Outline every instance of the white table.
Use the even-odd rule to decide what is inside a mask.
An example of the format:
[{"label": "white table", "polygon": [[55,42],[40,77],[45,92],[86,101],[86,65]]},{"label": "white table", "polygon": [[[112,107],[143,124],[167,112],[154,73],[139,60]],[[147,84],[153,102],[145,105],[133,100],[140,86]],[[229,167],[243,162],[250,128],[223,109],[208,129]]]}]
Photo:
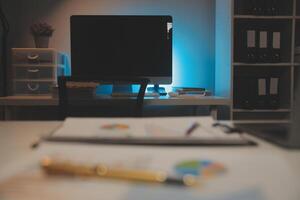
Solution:
[{"label": "white table", "polygon": [[[295,151],[283,149],[255,138],[252,138],[260,145],[257,147],[214,147],[178,148],[144,147],[93,146],[77,147],[74,145],[62,145],[59,147],[67,151],[81,151],[80,148],[86,151],[90,151],[94,155],[106,153],[108,149],[112,155],[133,152],[139,152],[137,148],[141,148],[150,154],[152,153],[158,157],[168,156],[174,153],[179,156],[187,154],[192,157],[197,156],[217,159],[229,164],[229,170],[228,175],[218,181],[213,180],[196,191],[186,194],[186,190],[182,191],[182,189],[162,188],[155,186],[153,190],[143,186],[135,188],[129,187],[125,183],[116,186],[115,191],[110,184],[100,187],[95,192],[91,182],[84,184],[79,181],[69,181],[59,186],[68,188],[68,184],[76,184],[71,187],[79,187],[73,192],[77,199],[81,199],[85,193],[88,199],[93,199],[96,195],[102,194],[104,199],[144,199],[149,200],[160,195],[163,200],[164,196],[174,199],[198,199],[198,194],[203,199],[211,200],[228,199],[250,199],[258,200],[265,199],[280,200],[284,199],[293,200],[300,200],[300,151]],[[14,172],[20,171],[21,166],[15,163],[25,161],[38,151],[30,149],[30,145],[41,135],[45,134],[59,126],[62,122],[0,122],[0,180]],[[234,193],[230,198],[230,195],[223,196],[208,197],[205,195],[231,192],[244,186],[250,190]],[[5,196],[2,196],[0,191],[0,200],[12,199]],[[251,171],[257,169],[261,168],[265,171]],[[257,186],[262,186],[260,189],[251,183],[257,183]],[[250,161],[257,158],[257,163]],[[50,189],[56,186],[49,184]],[[42,199],[48,199],[46,196]],[[240,179],[237,175],[241,175]],[[81,188],[80,184],[83,184]]]}]

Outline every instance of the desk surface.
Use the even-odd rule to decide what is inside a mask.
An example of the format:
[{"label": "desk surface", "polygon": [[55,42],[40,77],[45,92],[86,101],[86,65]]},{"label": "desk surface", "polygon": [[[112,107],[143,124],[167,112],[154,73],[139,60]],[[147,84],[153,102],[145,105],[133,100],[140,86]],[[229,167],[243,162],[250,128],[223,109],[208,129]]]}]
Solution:
[{"label": "desk surface", "polygon": [[[260,200],[265,199],[280,200],[284,199],[295,200],[300,200],[300,151],[295,151],[283,149],[255,138],[251,138],[258,142],[259,147],[222,147],[214,148],[208,147],[181,149],[177,148],[159,149],[161,148],[148,149],[149,153],[153,151],[157,156],[159,151],[169,152],[174,151],[180,154],[192,150],[194,155],[203,156],[214,156],[229,163],[240,163],[235,170],[241,169],[245,169],[249,170],[249,174],[245,174],[239,179],[230,179],[230,176],[234,177],[234,172],[229,172],[230,175],[228,180],[219,183],[217,189],[208,185],[201,189],[200,194],[205,194],[210,191],[217,192],[220,190],[230,190],[228,187],[234,191],[234,189],[240,187],[243,182],[247,185],[247,179],[257,182],[258,186],[262,183],[262,190],[268,194],[262,194],[253,187],[254,191],[254,198],[249,198],[252,190],[248,191],[250,193],[247,198],[247,193],[245,197],[238,196],[225,199],[249,199]],[[59,126],[62,122],[0,122],[0,175],[0,179],[8,175],[7,171],[12,171],[17,170],[19,166],[15,164],[19,161],[31,155],[35,152],[29,148],[30,144],[40,136],[45,134]],[[267,171],[250,171],[256,168],[251,165],[251,161],[247,165],[247,158],[250,160],[257,157],[260,166],[271,166],[267,159],[272,158],[279,165],[273,166]],[[128,189],[129,194],[128,198],[123,197],[120,199],[140,199],[144,196],[134,196],[141,192],[146,195],[146,191],[140,188],[143,191],[136,190],[132,195]],[[117,195],[119,191],[114,194],[116,192],[111,190],[106,199],[115,199],[114,195]],[[105,147],[97,147],[93,146],[94,150],[105,153]],[[277,167],[283,164],[285,171],[278,171]],[[217,200],[224,199],[225,198],[205,198],[203,199]],[[175,192],[172,196],[176,196],[177,188],[175,191],[166,189],[170,192]],[[121,151],[120,147],[115,147],[116,153]],[[269,155],[265,162],[262,155]],[[142,199],[151,199],[149,196]],[[192,197],[187,199],[197,199]],[[226,181],[231,180],[231,182]],[[128,191],[124,188],[122,189]]]},{"label": "desk surface", "polygon": [[[211,105],[215,106],[222,105],[230,105],[230,101],[228,98],[213,96],[207,96],[199,98],[171,98],[167,96],[163,96],[158,98],[152,97],[145,97],[144,104],[145,105],[175,105],[173,106],[188,105],[194,106],[201,105],[207,105],[207,106]],[[57,98],[53,98],[50,96],[10,96],[6,97],[0,97],[0,105],[9,106],[54,106],[58,105],[58,100]],[[116,99],[129,99],[127,98],[119,98],[113,97],[115,98],[106,98],[102,99],[100,98],[96,98],[93,100],[99,101],[103,100]]]}]

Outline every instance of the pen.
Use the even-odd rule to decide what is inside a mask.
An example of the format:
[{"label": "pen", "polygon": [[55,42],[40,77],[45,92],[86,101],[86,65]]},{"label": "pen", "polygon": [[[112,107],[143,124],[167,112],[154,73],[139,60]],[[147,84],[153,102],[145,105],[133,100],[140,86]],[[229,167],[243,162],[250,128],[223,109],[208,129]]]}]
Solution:
[{"label": "pen", "polygon": [[185,134],[187,136],[191,135],[193,131],[195,131],[200,125],[200,124],[196,122],[192,124],[191,127],[188,128]]},{"label": "pen", "polygon": [[178,177],[169,177],[166,172],[146,170],[136,169],[115,168],[109,167],[103,164],[100,164],[92,166],[79,164],[75,164],[71,162],[67,161],[60,161],[54,160],[50,158],[46,158],[41,161],[41,166],[44,171],[48,174],[64,175],[68,175],[88,177],[94,177],[115,179],[119,179],[123,180],[143,182],[154,183],[167,184],[183,186],[193,186],[197,184],[196,177],[190,175],[186,175],[182,177],[176,178]]}]

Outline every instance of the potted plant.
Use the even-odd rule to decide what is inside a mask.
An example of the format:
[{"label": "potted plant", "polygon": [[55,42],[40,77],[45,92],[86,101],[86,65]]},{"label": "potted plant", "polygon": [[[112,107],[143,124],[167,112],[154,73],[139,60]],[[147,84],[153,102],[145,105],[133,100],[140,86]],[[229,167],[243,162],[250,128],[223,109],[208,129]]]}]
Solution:
[{"label": "potted plant", "polygon": [[30,30],[32,35],[33,35],[36,47],[37,48],[48,48],[49,44],[49,39],[52,35],[54,31],[54,30],[51,25],[48,24],[44,22],[38,22],[40,23],[36,23],[32,25],[31,24]]}]

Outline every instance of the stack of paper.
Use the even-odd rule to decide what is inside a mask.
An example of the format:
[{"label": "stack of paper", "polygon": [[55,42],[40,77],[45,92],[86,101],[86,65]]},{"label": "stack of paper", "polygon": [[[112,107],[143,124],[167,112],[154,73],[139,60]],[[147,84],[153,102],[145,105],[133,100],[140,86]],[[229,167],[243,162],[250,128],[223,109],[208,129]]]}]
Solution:
[{"label": "stack of paper", "polygon": [[208,117],[202,118],[185,118],[180,117],[178,118],[69,118],[63,123],[62,127],[51,135],[47,140],[52,141],[67,141],[80,142],[102,143],[125,144],[132,144],[183,145],[241,145],[250,144],[250,142],[238,133],[232,133],[230,134],[224,133],[222,129],[213,126],[214,122],[212,118]]}]

